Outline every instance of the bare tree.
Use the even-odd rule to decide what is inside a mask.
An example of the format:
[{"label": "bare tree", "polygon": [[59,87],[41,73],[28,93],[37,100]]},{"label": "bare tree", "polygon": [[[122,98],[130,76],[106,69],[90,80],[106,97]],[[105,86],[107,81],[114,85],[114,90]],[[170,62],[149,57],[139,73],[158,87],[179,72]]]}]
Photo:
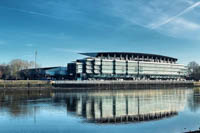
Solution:
[{"label": "bare tree", "polygon": [[11,70],[9,66],[10,65],[2,64],[0,66],[0,79],[9,79],[11,74],[10,75]]},{"label": "bare tree", "polygon": [[189,74],[190,74],[198,70],[199,66],[199,64],[194,61],[190,62],[189,62],[188,66],[188,70]]},{"label": "bare tree", "polygon": [[[35,64],[35,62],[31,61],[30,62],[28,61],[23,60],[19,59],[14,59],[16,60],[12,60],[9,64],[9,65],[11,69],[11,76],[15,79],[19,79],[20,77],[20,73],[18,73],[22,70],[25,70],[30,68],[34,68]],[[39,66],[38,64],[37,66]]]},{"label": "bare tree", "polygon": [[[12,60],[9,64],[0,64],[0,79],[21,79],[22,74],[21,73],[20,74],[21,70],[26,70],[30,68],[34,68],[35,66],[35,62],[31,61],[30,62],[25,60],[17,59]],[[37,67],[39,66],[38,64]]]},{"label": "bare tree", "polygon": [[199,64],[194,61],[190,62],[188,65],[188,69],[189,77],[195,80],[200,80],[200,68]]}]

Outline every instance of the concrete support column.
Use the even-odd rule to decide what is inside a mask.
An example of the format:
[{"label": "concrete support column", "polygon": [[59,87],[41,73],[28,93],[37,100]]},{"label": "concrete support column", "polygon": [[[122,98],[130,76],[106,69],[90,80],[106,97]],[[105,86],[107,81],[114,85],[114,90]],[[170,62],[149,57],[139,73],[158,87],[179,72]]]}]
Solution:
[{"label": "concrete support column", "polygon": [[120,60],[122,60],[122,55],[120,53]]},{"label": "concrete support column", "polygon": [[102,58],[100,61],[100,73],[102,76]]},{"label": "concrete support column", "polygon": [[126,75],[128,75],[128,60],[126,60]]},{"label": "concrete support column", "polygon": [[116,60],[113,60],[113,74],[116,74]]}]

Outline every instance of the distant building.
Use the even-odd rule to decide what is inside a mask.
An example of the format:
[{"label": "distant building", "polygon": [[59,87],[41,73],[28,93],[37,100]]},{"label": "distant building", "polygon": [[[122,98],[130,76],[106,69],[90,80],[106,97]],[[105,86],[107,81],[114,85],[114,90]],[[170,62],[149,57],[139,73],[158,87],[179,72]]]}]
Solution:
[{"label": "distant building", "polygon": [[23,77],[25,79],[29,79],[36,80],[41,79],[39,80],[43,79],[45,80],[46,79],[57,79],[61,80],[62,79],[66,79],[67,77],[67,68],[65,67],[46,67],[44,68],[35,68],[22,70],[20,73],[21,77]]},{"label": "distant building", "polygon": [[83,59],[79,59],[74,62],[68,64],[67,69],[68,67],[68,74],[71,79],[76,79],[74,80],[82,79],[80,80],[95,79],[184,79],[187,74],[187,69],[184,65],[180,64],[177,64],[177,59],[171,57],[159,55],[151,54],[137,53],[115,52],[100,52],[96,53],[80,53],[89,57]]}]

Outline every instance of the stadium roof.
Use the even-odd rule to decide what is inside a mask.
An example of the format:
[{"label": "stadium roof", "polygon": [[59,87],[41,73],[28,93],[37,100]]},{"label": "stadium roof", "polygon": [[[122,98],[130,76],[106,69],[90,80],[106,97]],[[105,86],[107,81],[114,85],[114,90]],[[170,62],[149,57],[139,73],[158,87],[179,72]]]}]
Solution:
[{"label": "stadium roof", "polygon": [[127,52],[92,52],[90,53],[80,53],[80,54],[92,57],[109,57],[107,56],[112,57],[129,57],[127,58],[132,57],[136,57],[143,58],[141,57],[147,58],[147,57],[155,59],[157,58],[158,59],[167,59],[175,61],[179,60],[176,58],[171,57],[167,56],[160,55],[154,54],[141,53]]}]

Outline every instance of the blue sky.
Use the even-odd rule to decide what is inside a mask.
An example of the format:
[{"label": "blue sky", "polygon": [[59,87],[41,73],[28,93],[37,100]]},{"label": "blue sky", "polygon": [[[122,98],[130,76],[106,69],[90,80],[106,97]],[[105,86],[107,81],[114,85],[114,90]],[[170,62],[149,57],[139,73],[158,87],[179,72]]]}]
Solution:
[{"label": "blue sky", "polygon": [[19,58],[26,60],[34,60],[34,54],[36,49],[38,52],[38,63],[44,67],[49,66],[66,66],[67,63],[76,59],[85,57],[76,53],[83,52],[110,51],[139,52],[165,55],[175,57],[179,59],[179,63],[187,64],[189,62],[194,60],[200,63],[200,2],[197,0],[166,0],[168,1],[159,0],[76,0],[0,0],[0,63],[6,63],[13,59]]}]

